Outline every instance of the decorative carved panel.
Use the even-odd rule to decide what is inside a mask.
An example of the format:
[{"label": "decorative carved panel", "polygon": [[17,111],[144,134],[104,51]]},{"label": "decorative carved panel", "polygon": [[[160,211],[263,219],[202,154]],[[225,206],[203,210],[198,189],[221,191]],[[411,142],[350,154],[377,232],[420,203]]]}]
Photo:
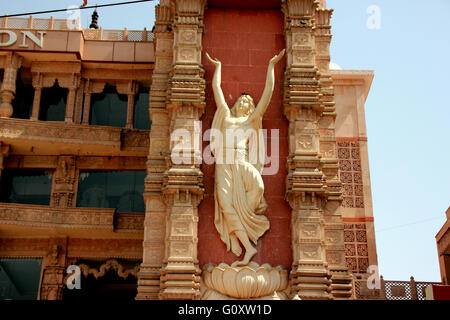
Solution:
[{"label": "decorative carved panel", "polygon": [[351,272],[358,273],[366,273],[369,266],[368,249],[367,237],[366,228],[365,224],[344,224],[344,236],[345,250],[346,264],[348,268]]},{"label": "decorative carved panel", "polygon": [[359,141],[354,141],[352,138],[347,141],[340,139],[338,143],[337,141],[339,165],[339,173],[342,184],[343,196],[343,206],[351,208],[364,208],[364,202],[363,187]]}]

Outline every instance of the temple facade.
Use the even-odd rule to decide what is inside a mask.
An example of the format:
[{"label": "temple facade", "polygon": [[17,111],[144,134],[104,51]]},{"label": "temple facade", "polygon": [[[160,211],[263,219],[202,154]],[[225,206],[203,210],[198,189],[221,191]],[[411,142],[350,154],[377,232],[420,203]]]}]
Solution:
[{"label": "temple facade", "polygon": [[[367,279],[378,272],[364,108],[374,74],[365,70],[343,70],[331,62],[330,53],[332,11],[324,1],[300,0],[230,1],[212,0],[160,0],[153,30],[106,30],[99,28],[82,29],[78,21],[50,19],[2,17],[0,24],[0,299],[70,300],[97,297],[146,300],[153,299],[230,299],[247,298],[298,299],[354,299],[363,295],[376,298],[380,292],[367,285]],[[232,264],[238,259],[221,239],[217,229],[215,210],[215,164],[210,159],[209,134],[217,107],[212,86],[215,67],[206,57],[206,53],[222,63],[221,85],[226,103],[231,107],[242,93],[250,94],[257,102],[264,93],[268,61],[284,49],[284,55],[274,68],[275,81],[270,102],[262,118],[267,155],[262,177],[266,207],[264,214],[271,226],[255,244],[256,253],[249,265],[239,268]],[[255,289],[243,285],[242,277],[269,279]]]}]

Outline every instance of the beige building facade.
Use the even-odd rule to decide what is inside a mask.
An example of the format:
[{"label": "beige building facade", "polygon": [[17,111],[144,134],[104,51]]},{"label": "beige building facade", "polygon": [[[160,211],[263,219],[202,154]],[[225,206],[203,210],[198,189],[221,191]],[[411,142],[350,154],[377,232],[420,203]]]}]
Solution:
[{"label": "beige building facade", "polygon": [[[231,299],[248,298],[287,299],[354,299],[362,295],[376,299],[378,292],[367,288],[367,280],[378,263],[376,248],[364,106],[374,75],[373,71],[343,70],[330,63],[331,19],[333,10],[326,7],[325,1],[301,0],[236,1],[204,0],[161,0],[155,9],[156,19],[153,31],[82,29],[76,21],[30,18],[0,18],[0,25],[0,182],[0,232],[1,294],[3,298],[54,300],[85,299],[99,294],[126,299]],[[271,226],[254,245],[257,252],[250,263],[239,267],[232,264],[240,258],[226,250],[214,223],[215,165],[206,161],[208,141],[206,131],[211,128],[217,107],[212,87],[214,66],[206,57],[206,52],[223,63],[222,90],[229,107],[244,92],[258,101],[263,93],[268,61],[284,49],[285,53],[274,68],[274,84],[270,102],[261,120],[262,128],[267,130],[267,153],[271,160],[262,173],[267,219]],[[75,277],[81,278],[82,289],[71,288]],[[255,280],[255,288],[244,284],[243,277]],[[29,275],[26,282],[18,280],[25,271]],[[181,149],[183,161],[175,161]]]}]

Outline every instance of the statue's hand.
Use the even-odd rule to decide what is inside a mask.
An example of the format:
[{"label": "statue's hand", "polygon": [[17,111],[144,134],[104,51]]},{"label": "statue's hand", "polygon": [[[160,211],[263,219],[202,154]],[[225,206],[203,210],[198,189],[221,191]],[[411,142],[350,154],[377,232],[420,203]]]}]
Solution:
[{"label": "statue's hand", "polygon": [[285,50],[284,48],[279,54],[275,56],[270,60],[270,64],[273,65],[275,65],[277,62],[281,60],[281,58],[284,56]]},{"label": "statue's hand", "polygon": [[206,56],[210,62],[214,64],[216,67],[221,66],[221,62],[220,61],[216,59],[212,59],[209,55],[210,54],[206,53]]}]

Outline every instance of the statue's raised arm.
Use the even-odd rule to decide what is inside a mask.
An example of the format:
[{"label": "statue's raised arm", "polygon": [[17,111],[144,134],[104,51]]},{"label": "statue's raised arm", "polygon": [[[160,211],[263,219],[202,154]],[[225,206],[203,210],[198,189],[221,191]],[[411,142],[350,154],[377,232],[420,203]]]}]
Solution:
[{"label": "statue's raised arm", "polygon": [[250,115],[249,120],[252,121],[261,117],[262,117],[268,106],[270,102],[274,88],[275,79],[274,68],[276,63],[279,62],[284,55],[286,49],[283,49],[280,53],[272,58],[269,62],[266,79],[265,87],[261,97],[258,103],[254,112]]},{"label": "statue's raised arm", "polygon": [[227,110],[229,113],[229,109],[224,97],[224,95],[221,88],[221,63],[219,60],[211,58],[207,52],[206,56],[210,62],[212,62],[215,66],[215,70],[212,81],[212,87],[217,108],[223,108]]}]

